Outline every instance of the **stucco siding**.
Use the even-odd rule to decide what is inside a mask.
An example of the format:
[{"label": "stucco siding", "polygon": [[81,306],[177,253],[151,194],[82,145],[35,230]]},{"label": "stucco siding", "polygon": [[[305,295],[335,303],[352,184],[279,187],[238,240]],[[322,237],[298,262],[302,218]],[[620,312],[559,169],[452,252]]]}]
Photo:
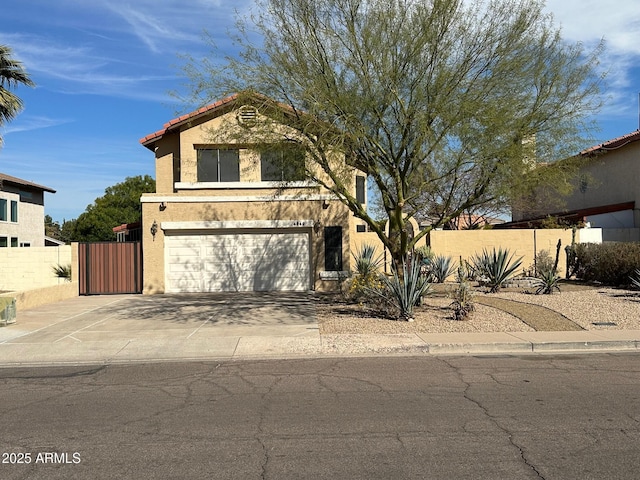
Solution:
[{"label": "stucco siding", "polygon": [[[323,208],[325,202],[321,200],[275,201],[271,202],[259,201],[225,202],[191,202],[185,203],[167,202],[165,210],[160,210],[160,202],[153,202],[154,195],[144,195],[143,200],[143,221],[142,230],[144,247],[143,251],[144,271],[144,293],[160,293],[164,291],[165,273],[165,232],[162,227],[175,222],[183,223],[198,222],[199,231],[203,233],[202,224],[217,222],[233,222],[266,220],[291,221],[312,221],[313,227],[304,227],[311,229],[310,241],[311,267],[315,287],[320,273],[324,268],[324,251],[323,230],[324,226],[341,226],[343,230],[343,260],[347,269],[349,265],[349,215],[346,207],[337,201],[329,202],[327,208]],[[151,234],[151,227],[155,221],[158,228],[155,237]]]},{"label": "stucco siding", "polygon": [[0,290],[20,291],[62,284],[66,281],[55,276],[53,269],[56,265],[72,265],[72,270],[76,268],[73,264],[72,251],[72,246],[67,245],[58,247],[4,248],[0,249]]}]

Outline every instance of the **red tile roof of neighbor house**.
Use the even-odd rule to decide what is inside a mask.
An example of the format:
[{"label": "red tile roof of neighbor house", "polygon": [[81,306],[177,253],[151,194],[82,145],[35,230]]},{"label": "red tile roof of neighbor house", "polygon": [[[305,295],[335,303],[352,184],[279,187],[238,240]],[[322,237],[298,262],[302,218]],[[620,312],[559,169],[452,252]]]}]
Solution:
[{"label": "red tile roof of neighbor house", "polygon": [[622,147],[630,143],[640,140],[640,129],[630,133],[613,139],[605,142],[599,145],[594,146],[586,149],[580,152],[583,156],[595,153],[604,153],[610,150],[614,150]]},{"label": "red tile roof of neighbor house", "polygon": [[28,181],[15,177],[1,173],[0,174],[0,183],[5,182],[20,186],[25,186],[45,191],[52,193],[56,193],[56,190],[46,186],[41,185]]}]

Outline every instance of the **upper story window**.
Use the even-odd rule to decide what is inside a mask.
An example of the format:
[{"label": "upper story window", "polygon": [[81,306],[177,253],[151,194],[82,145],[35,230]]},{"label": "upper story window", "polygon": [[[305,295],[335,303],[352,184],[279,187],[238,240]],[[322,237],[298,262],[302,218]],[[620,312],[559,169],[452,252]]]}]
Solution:
[{"label": "upper story window", "polygon": [[11,222],[15,222],[14,223],[18,222],[18,202],[16,201],[11,201],[10,208],[10,212]]},{"label": "upper story window", "polygon": [[356,199],[358,203],[362,204],[366,203],[366,177],[357,175],[356,178]]},{"label": "upper story window", "polygon": [[238,182],[240,179],[239,150],[235,149],[199,149],[197,159],[197,182]]},{"label": "upper story window", "polygon": [[7,200],[5,199],[0,199],[0,221],[7,221],[8,218],[7,213]]},{"label": "upper story window", "polygon": [[268,150],[261,152],[261,181],[303,181],[306,179],[305,170],[305,155],[304,150],[293,147],[284,147],[276,149]]}]

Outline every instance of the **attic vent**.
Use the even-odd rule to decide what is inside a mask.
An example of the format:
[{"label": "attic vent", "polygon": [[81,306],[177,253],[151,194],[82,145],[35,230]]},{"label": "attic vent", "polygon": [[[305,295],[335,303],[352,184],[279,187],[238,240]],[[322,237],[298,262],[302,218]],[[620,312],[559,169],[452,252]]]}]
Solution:
[{"label": "attic vent", "polygon": [[248,127],[254,126],[257,122],[257,118],[258,112],[256,108],[248,105],[244,105],[238,109],[237,116],[238,123],[243,126]]}]

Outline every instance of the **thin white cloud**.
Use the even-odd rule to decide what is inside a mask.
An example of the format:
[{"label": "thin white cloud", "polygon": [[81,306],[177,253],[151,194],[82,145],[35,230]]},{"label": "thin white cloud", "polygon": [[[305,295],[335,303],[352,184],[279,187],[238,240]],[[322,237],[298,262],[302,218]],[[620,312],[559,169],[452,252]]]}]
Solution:
[{"label": "thin white cloud", "polygon": [[[71,46],[50,37],[18,34],[5,34],[0,31],[0,41],[12,45],[16,58],[20,59],[38,86],[67,94],[94,94],[118,97],[156,101],[168,101],[169,97],[166,93],[168,86],[175,77],[167,68],[158,75],[146,74],[143,68],[135,69],[123,60],[98,54],[90,48]],[[38,81],[39,77],[48,80]]]},{"label": "thin white cloud", "polygon": [[161,53],[165,51],[163,48],[168,41],[173,42],[181,41],[194,42],[198,41],[198,36],[191,34],[186,31],[168,27],[174,25],[174,21],[169,18],[156,17],[154,14],[157,10],[156,8],[151,9],[152,13],[148,10],[135,9],[130,6],[126,6],[118,5],[111,8],[112,12],[120,16],[132,28],[134,35],[141,39],[153,53]]},{"label": "thin white cloud", "polygon": [[75,120],[58,118],[52,118],[41,116],[31,116],[22,114],[11,123],[6,126],[3,131],[3,136],[13,133],[30,131],[53,127],[73,122]]}]

